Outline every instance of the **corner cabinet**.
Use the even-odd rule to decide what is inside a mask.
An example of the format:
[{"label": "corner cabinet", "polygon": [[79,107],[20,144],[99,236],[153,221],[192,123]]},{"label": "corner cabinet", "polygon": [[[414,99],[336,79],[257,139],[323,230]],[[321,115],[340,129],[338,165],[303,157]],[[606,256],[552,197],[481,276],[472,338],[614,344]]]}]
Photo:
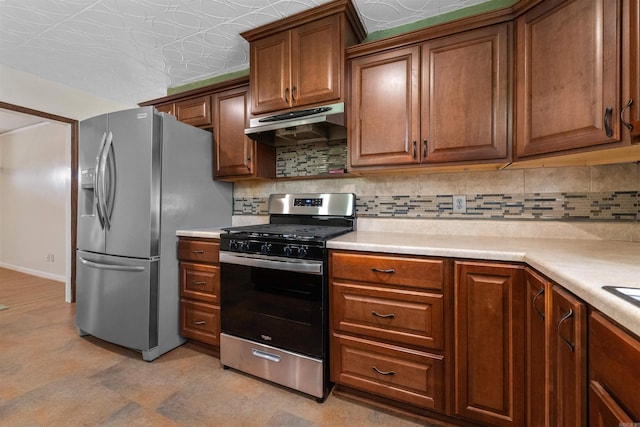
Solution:
[{"label": "corner cabinet", "polygon": [[621,0],[553,0],[542,2],[516,19],[517,58],[516,63],[516,108],[515,153],[517,158],[546,154],[556,154],[617,143],[622,140],[620,119],[621,105],[620,95],[621,47],[620,42]]},{"label": "corner cabinet", "polygon": [[219,349],[220,319],[220,278],[219,255],[219,241],[215,239],[193,238],[180,237],[178,241],[178,252],[180,279],[180,334],[187,338]]},{"label": "corner cabinet", "polygon": [[489,262],[455,261],[454,313],[455,323],[455,355],[454,410],[456,415],[472,421],[495,426],[524,426],[525,404],[524,397],[525,375],[525,306],[525,292],[522,266]]},{"label": "corner cabinet", "polygon": [[225,91],[213,93],[214,128],[215,164],[214,178],[219,180],[251,178],[275,178],[275,147],[258,143],[245,135],[244,131],[249,125],[249,86],[242,86]]},{"label": "corner cabinet", "polygon": [[291,108],[338,101],[344,99],[344,47],[362,41],[365,34],[356,12],[350,0],[343,0],[329,3],[281,20],[274,24],[270,24],[241,34],[250,44],[250,79],[252,105],[251,110],[254,115]]},{"label": "corner cabinet", "polygon": [[330,251],[330,352],[331,380],[335,382],[337,392],[355,390],[362,396],[386,398],[411,407],[416,411],[427,409],[439,412],[445,412],[448,389],[446,371],[450,364],[448,332],[448,282],[450,262],[444,259],[352,252]]},{"label": "corner cabinet", "polygon": [[511,23],[504,23],[472,30],[449,36],[434,39],[421,44],[355,58],[350,61],[351,91],[351,104],[348,118],[350,122],[350,150],[352,167],[434,164],[465,162],[505,161],[510,156],[509,141]]}]

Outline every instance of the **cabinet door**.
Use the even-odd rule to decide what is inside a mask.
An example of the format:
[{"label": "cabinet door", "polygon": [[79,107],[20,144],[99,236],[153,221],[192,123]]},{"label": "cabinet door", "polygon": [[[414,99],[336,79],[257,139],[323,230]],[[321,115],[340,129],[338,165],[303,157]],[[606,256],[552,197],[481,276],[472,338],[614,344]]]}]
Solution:
[{"label": "cabinet door", "polygon": [[424,44],[422,48],[422,112],[421,127],[424,161],[433,162],[500,159],[507,159],[509,141],[508,128],[508,106],[510,79],[510,24],[501,24],[434,40]]},{"label": "cabinet door", "polygon": [[419,62],[420,54],[419,47],[415,46],[356,59],[351,62],[351,102],[348,116],[349,124],[350,166],[373,166],[420,163],[421,150],[418,145],[419,131]]},{"label": "cabinet door", "polygon": [[618,119],[620,108],[619,1],[609,0],[553,0],[543,2],[517,19],[516,114],[516,156],[521,157],[595,146],[620,141],[620,123]]},{"label": "cabinet door", "polygon": [[250,85],[252,92],[252,113],[257,114],[289,108],[290,104],[290,31],[284,31],[252,42],[250,46]]},{"label": "cabinet door", "polygon": [[477,262],[456,262],[454,301],[455,311],[455,400],[454,405],[455,413],[471,420],[498,426],[524,426],[524,385],[525,381],[524,366],[524,309],[525,295],[523,279],[523,270],[520,266]]},{"label": "cabinet door", "polygon": [[211,117],[211,99],[209,95],[178,102],[176,102],[174,107],[176,116],[179,121],[189,124],[193,126],[204,127],[210,126],[212,124]]},{"label": "cabinet door", "polygon": [[245,135],[244,130],[248,125],[249,120],[247,112],[248,98],[248,87],[243,87],[214,94],[214,139],[216,156],[215,161],[215,177],[251,175],[253,171],[254,159],[254,147],[256,143]]},{"label": "cabinet door", "polygon": [[169,104],[156,105],[155,107],[158,112],[161,112],[173,115],[175,115],[174,104],[175,103],[167,103]]},{"label": "cabinet door", "polygon": [[339,26],[340,20],[339,16],[335,15],[296,28],[291,31],[291,75],[290,100],[292,106],[301,106],[324,102],[337,100],[341,98],[341,87],[343,76],[343,50]]},{"label": "cabinet door", "polygon": [[528,268],[524,270],[527,295],[525,310],[526,316],[526,389],[525,394],[526,398],[527,426],[536,427],[541,427],[551,424],[547,423],[549,391],[547,380],[547,356],[546,323],[547,314],[545,301],[551,290],[551,283],[540,275]]},{"label": "cabinet door", "polygon": [[550,415],[554,425],[565,426],[586,426],[587,384],[586,359],[587,350],[586,333],[586,310],[585,305],[567,292],[554,285],[549,303],[551,308],[549,333],[550,369],[550,385],[553,395],[550,404]]}]

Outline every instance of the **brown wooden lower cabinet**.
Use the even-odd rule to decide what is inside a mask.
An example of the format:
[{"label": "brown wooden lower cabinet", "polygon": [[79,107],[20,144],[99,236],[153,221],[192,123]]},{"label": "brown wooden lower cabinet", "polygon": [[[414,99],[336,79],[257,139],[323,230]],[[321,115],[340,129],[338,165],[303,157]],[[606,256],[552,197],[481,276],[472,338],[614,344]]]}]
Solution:
[{"label": "brown wooden lower cabinet", "polygon": [[525,268],[526,300],[525,308],[526,322],[526,345],[525,349],[526,361],[526,386],[525,390],[526,406],[526,425],[532,427],[543,427],[549,424],[549,408],[550,388],[547,380],[549,371],[547,360],[548,351],[547,338],[547,324],[546,299],[551,291],[552,283],[547,279],[531,269]]},{"label": "brown wooden lower cabinet", "polygon": [[634,427],[640,420],[640,340],[614,324],[598,312],[592,312],[589,317],[589,426],[595,426]]},{"label": "brown wooden lower cabinet", "polygon": [[470,420],[485,424],[499,426],[524,426],[525,403],[524,398],[525,375],[524,330],[524,311],[525,297],[522,266],[487,262],[455,261],[454,307],[455,331],[454,335],[455,353],[454,409],[455,414]]},{"label": "brown wooden lower cabinet", "polygon": [[399,401],[409,403],[419,407],[443,410],[445,405],[444,386],[444,356],[370,340],[333,333],[331,343],[333,356],[331,360],[332,377],[334,381]]},{"label": "brown wooden lower cabinet", "polygon": [[336,384],[336,390],[360,400],[428,420],[435,418],[458,425],[505,426],[563,426],[632,427],[640,421],[640,340],[619,327],[572,294],[531,268],[517,263],[442,259],[416,256],[340,251],[330,251],[330,352],[331,378]]},{"label": "brown wooden lower cabinet", "polygon": [[587,426],[587,358],[587,329],[586,306],[574,296],[558,286],[554,286],[547,304],[550,308],[549,341],[549,376],[551,400],[549,410],[552,424],[562,426]]},{"label": "brown wooden lower cabinet", "polygon": [[212,346],[215,350],[219,350],[220,318],[220,278],[219,255],[219,243],[218,239],[192,238],[180,237],[178,243],[178,250],[180,281],[180,334],[185,337],[198,342]]}]

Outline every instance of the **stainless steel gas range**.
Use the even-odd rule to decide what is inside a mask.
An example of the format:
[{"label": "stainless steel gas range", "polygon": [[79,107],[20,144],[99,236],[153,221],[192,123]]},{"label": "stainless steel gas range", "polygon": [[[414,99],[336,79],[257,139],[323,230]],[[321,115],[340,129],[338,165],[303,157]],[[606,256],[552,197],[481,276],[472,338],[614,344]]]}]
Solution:
[{"label": "stainless steel gas range", "polygon": [[355,230],[355,195],[347,193],[304,194],[272,194],[269,200],[270,223],[266,224],[226,228],[220,240],[221,286],[221,320],[220,359],[224,368],[233,368],[313,396],[321,403],[330,392],[328,340],[328,290],[326,241],[331,238]]}]

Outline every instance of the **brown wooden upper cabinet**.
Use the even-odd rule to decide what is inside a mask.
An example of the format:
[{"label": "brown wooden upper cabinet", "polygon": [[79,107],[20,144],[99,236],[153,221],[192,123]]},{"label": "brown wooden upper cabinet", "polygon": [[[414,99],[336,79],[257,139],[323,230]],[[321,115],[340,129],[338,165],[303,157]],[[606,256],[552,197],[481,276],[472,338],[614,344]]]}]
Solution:
[{"label": "brown wooden upper cabinet", "polygon": [[640,142],[640,0],[629,0],[628,3],[623,3],[623,9],[628,6],[628,14],[624,14],[625,19],[623,23],[623,84],[628,83],[629,87],[627,88],[623,86],[623,95],[622,104],[621,119],[625,128],[621,129],[624,132],[628,131],[634,140],[631,142]]},{"label": "brown wooden upper cabinet", "polygon": [[558,153],[617,143],[622,140],[620,114],[623,106],[621,102],[620,56],[621,0],[552,0],[543,2],[516,19],[516,108],[515,153],[517,158],[552,153]]},{"label": "brown wooden upper cabinet", "polygon": [[179,100],[175,102],[156,105],[156,109],[160,112],[171,114],[177,117],[179,121],[201,128],[210,128],[212,124],[211,107],[211,97],[207,95],[191,98],[183,100]]},{"label": "brown wooden upper cabinet", "polygon": [[236,88],[214,93],[213,97],[215,157],[215,170],[214,175],[215,179],[228,180],[234,180],[244,178],[275,178],[275,147],[257,143],[244,134],[244,129],[249,125],[248,108],[250,98],[248,84]]},{"label": "brown wooden upper cabinet", "polygon": [[337,0],[250,31],[241,34],[250,44],[250,82],[252,103],[251,111],[254,115],[281,110],[344,100],[344,47],[360,42],[365,36],[364,29],[350,0]]},{"label": "brown wooden upper cabinet", "polygon": [[382,166],[475,161],[481,162],[506,160],[510,154],[509,145],[510,42],[511,24],[503,23],[430,40],[424,43],[356,58],[350,62],[351,82],[351,100],[349,112],[349,141],[352,167]]}]

